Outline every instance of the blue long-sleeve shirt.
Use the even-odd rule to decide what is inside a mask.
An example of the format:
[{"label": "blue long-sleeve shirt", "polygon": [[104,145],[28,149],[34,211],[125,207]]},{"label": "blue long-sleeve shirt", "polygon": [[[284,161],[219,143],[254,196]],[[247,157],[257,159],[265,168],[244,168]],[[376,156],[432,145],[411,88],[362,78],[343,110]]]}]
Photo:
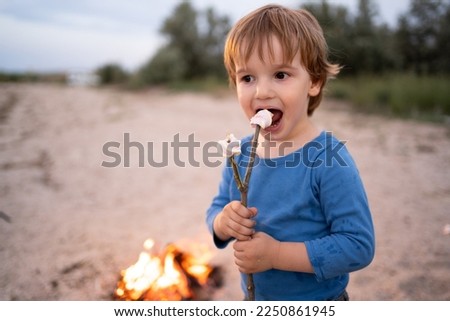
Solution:
[{"label": "blue long-sleeve shirt", "polygon": [[[254,274],[255,292],[256,300],[329,300],[338,297],[346,287],[349,280],[349,273],[366,267],[373,260],[375,244],[373,224],[366,194],[356,166],[346,147],[329,133],[323,131],[319,136],[295,152],[288,155],[272,159],[256,158],[249,185],[248,198],[248,206],[258,208],[255,229],[266,233],[280,241],[305,243],[308,255],[314,270],[313,274],[278,270],[274,269]],[[225,248],[229,242],[224,242],[215,237],[213,230],[213,222],[218,213],[232,200],[240,200],[240,194],[235,183],[231,166],[227,164],[223,171],[218,193],[207,211],[206,221],[218,248]],[[236,158],[242,178],[247,164],[251,137],[247,137],[242,140],[242,153]],[[246,294],[246,279],[243,274],[241,284]]]}]

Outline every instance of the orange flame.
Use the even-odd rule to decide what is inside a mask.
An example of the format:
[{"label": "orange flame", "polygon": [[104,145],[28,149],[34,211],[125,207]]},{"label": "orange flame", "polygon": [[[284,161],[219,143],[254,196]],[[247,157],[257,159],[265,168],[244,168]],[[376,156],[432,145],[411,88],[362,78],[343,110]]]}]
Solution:
[{"label": "orange flame", "polygon": [[203,254],[196,256],[180,251],[174,244],[169,244],[160,255],[154,253],[154,248],[155,242],[149,239],[144,242],[144,247],[146,251],[141,252],[137,262],[121,272],[121,276],[114,294],[117,299],[122,300],[151,300],[155,301],[166,300],[185,300],[194,298],[194,293],[191,286],[194,281],[200,286],[205,285],[212,270],[211,266],[207,264],[205,260],[210,258],[210,252],[206,249],[199,246],[192,249],[196,252]]}]

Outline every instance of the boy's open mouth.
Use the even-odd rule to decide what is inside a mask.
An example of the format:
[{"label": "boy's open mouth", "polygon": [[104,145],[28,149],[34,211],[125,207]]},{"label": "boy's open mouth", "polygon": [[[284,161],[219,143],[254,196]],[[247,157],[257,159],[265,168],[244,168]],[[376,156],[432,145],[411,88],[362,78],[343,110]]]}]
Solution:
[{"label": "boy's open mouth", "polygon": [[[278,126],[283,116],[283,112],[281,110],[273,108],[268,108],[267,110],[271,112],[273,114],[272,118],[272,122],[270,126],[265,129],[273,129]],[[264,109],[258,109],[257,112],[258,112]]]}]

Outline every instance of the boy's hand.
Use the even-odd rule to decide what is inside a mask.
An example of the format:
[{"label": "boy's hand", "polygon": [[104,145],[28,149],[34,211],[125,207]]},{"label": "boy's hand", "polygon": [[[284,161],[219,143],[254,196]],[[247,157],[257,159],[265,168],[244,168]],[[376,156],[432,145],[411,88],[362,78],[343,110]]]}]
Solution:
[{"label": "boy's hand", "polygon": [[252,218],[257,214],[257,208],[246,208],[238,201],[232,201],[224,207],[221,213],[220,212],[214,221],[214,232],[218,238],[224,241],[234,238],[238,240],[249,240],[255,232],[254,230],[255,222]]},{"label": "boy's hand", "polygon": [[250,240],[240,241],[236,241],[233,246],[234,250],[235,262],[238,267],[240,272],[245,273],[253,273],[262,272],[273,268],[275,261],[278,257],[281,242],[276,240],[267,234],[262,232],[256,232]]}]

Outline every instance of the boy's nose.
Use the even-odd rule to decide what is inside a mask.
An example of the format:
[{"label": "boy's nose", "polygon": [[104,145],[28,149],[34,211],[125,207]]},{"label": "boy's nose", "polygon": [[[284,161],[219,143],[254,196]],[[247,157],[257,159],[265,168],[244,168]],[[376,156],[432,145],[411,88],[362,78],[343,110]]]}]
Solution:
[{"label": "boy's nose", "polygon": [[256,91],[255,96],[257,99],[263,99],[272,98],[274,93],[269,81],[265,80],[258,80],[256,87]]}]

